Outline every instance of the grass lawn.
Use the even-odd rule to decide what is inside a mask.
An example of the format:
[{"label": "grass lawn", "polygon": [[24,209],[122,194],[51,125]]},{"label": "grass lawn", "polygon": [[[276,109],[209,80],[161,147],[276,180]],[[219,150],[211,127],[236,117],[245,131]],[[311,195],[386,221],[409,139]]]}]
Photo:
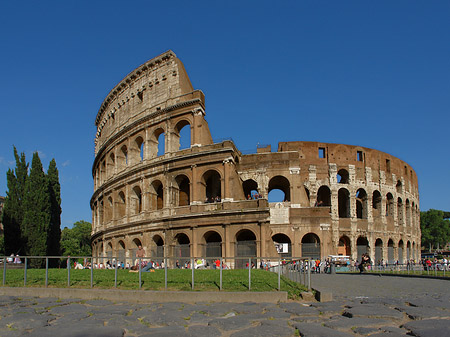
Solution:
[{"label": "grass lawn", "polygon": [[[251,272],[251,291],[278,291],[278,274],[271,272],[254,268]],[[194,279],[194,291],[219,291],[220,285],[220,270],[195,270]],[[248,270],[223,270],[222,291],[248,291]],[[177,291],[192,291],[192,270],[182,269],[169,269],[167,286],[168,290]],[[155,270],[155,272],[149,272],[141,273],[142,290],[165,290],[164,270]],[[115,270],[95,270],[93,272],[93,287],[104,289],[114,288]],[[131,273],[127,270],[118,270],[117,289],[139,289],[139,273]],[[76,288],[91,288],[90,270],[72,270],[70,272],[70,286]],[[48,287],[67,287],[68,269],[48,269]],[[40,287],[45,286],[45,269],[27,269],[27,287]],[[281,276],[281,291],[288,291],[288,297],[294,299],[298,297],[302,291],[307,291],[306,287]],[[24,287],[24,269],[12,269],[6,271],[6,286],[15,287]],[[3,273],[0,272],[0,278],[3,283]]]}]

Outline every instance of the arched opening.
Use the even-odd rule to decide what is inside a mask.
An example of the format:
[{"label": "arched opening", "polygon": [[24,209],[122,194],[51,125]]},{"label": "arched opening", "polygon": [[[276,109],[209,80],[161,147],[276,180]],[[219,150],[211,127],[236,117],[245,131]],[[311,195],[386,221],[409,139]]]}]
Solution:
[{"label": "arched opening", "polygon": [[338,192],[338,206],[339,218],[350,218],[350,196],[349,191],[345,188],[340,188]]},{"label": "arched opening", "polygon": [[414,241],[413,240],[412,246],[411,259],[415,260],[416,254],[416,245]]},{"label": "arched opening", "polygon": [[316,206],[321,207],[330,207],[331,205],[331,192],[328,186],[323,185],[318,189],[317,196],[317,201]]},{"label": "arched opening", "polygon": [[381,239],[379,238],[378,238],[375,243],[375,264],[380,265],[381,265],[381,261],[383,258],[383,243]]},{"label": "arched opening", "polygon": [[392,239],[389,239],[388,244],[388,264],[393,264],[395,262],[394,259],[394,243]]},{"label": "arched opening", "polygon": [[409,199],[406,199],[406,226],[410,227],[411,225],[411,210],[410,203]]},{"label": "arched opening", "polygon": [[[257,255],[256,237],[254,233],[249,230],[245,229],[240,231],[236,234],[236,257],[256,257]],[[244,268],[249,261],[246,259],[236,259],[236,268]],[[256,264],[256,260],[252,260],[253,263]]]},{"label": "arched opening", "polygon": [[289,237],[287,235],[279,233],[272,236],[272,240],[275,246],[275,248],[280,257],[287,258],[292,256],[292,252],[291,241]]},{"label": "arched opening", "polygon": [[347,256],[351,256],[351,245],[350,240],[347,236],[343,236],[339,239],[338,248],[338,255]]},{"label": "arched opening", "polygon": [[185,262],[189,261],[190,253],[190,241],[189,237],[185,234],[184,233],[180,233],[175,236],[174,256],[179,259],[180,264],[184,264]]},{"label": "arched opening", "polygon": [[356,208],[357,218],[362,219],[367,219],[368,213],[368,208],[367,206],[368,200],[366,191],[361,188],[357,190],[356,195]]},{"label": "arched opening", "polygon": [[[204,254],[207,258],[217,258],[222,256],[222,238],[221,238],[220,234],[215,231],[208,231],[208,232],[204,234],[203,238],[204,238],[205,245]],[[212,259],[211,259],[207,261],[210,265],[212,263]]]},{"label": "arched opening", "polygon": [[386,216],[389,217],[393,218],[394,216],[394,199],[392,194],[391,193],[387,193],[386,198]]},{"label": "arched opening", "polygon": [[110,177],[114,175],[115,171],[115,154],[113,153],[111,153],[108,158],[107,165],[107,173],[108,177]]},{"label": "arched opening", "polygon": [[111,242],[108,242],[107,246],[106,247],[106,255],[108,260],[111,261],[112,261],[113,254],[113,250]]},{"label": "arched opening", "polygon": [[178,206],[186,206],[190,204],[190,183],[188,178],[184,175],[178,175],[175,180],[178,185]]},{"label": "arched opening", "polygon": [[[132,258],[132,265],[136,265],[137,261],[136,260],[136,254],[139,247],[139,246],[143,246],[142,245],[141,241],[137,238],[134,238],[132,242],[132,246],[129,250],[129,253]],[[147,256],[147,254],[144,255]]]},{"label": "arched opening", "polygon": [[404,217],[403,212],[403,203],[401,198],[398,198],[397,203],[397,209],[398,221],[398,225],[403,225],[403,221]]},{"label": "arched opening", "polygon": [[321,257],[321,253],[320,240],[318,236],[316,234],[312,233],[307,233],[309,234],[304,235],[301,242],[302,242],[302,257],[308,257],[314,259],[320,259]]},{"label": "arched opening", "polygon": [[253,181],[255,180],[249,179],[243,182],[243,184],[244,196],[245,194],[246,199],[255,199],[257,195],[259,195],[257,182]]},{"label": "arched opening", "polygon": [[155,130],[153,134],[152,141],[156,145],[154,150],[152,150],[153,155],[152,156],[152,157],[164,155],[165,151],[165,133],[164,129],[160,128],[159,128]]},{"label": "arched opening", "polygon": [[175,148],[176,150],[180,150],[190,148],[191,144],[191,129],[190,125],[188,121],[183,120],[183,121],[178,122],[176,126],[175,127],[174,141],[176,142],[175,144]]},{"label": "arched opening", "polygon": [[398,244],[398,260],[399,264],[403,264],[404,261],[403,252],[404,245],[403,240],[400,240]]},{"label": "arched opening", "polygon": [[133,192],[131,201],[132,203],[131,208],[132,206],[133,213],[134,215],[138,214],[142,212],[142,194],[141,190],[139,186],[135,186],[132,190]]},{"label": "arched opening", "polygon": [[381,214],[382,198],[380,193],[378,190],[374,190],[376,191],[373,191],[372,200],[372,207],[373,217],[379,217]]},{"label": "arched opening", "polygon": [[151,187],[151,209],[156,210],[162,209],[164,206],[164,195],[163,184],[158,180],[156,180],[152,182]]},{"label": "arched opening", "polygon": [[124,217],[126,214],[126,200],[125,195],[123,191],[120,191],[118,194],[118,200],[116,205],[117,207],[117,217],[120,218]]},{"label": "arched opening", "polygon": [[155,258],[156,260],[160,259],[164,257],[164,241],[160,235],[155,235],[152,240],[153,240],[151,256]]},{"label": "arched opening", "polygon": [[337,174],[337,182],[341,184],[348,184],[349,182],[349,174],[347,170],[345,169],[340,169]]},{"label": "arched opening", "polygon": [[288,179],[282,176],[275,176],[269,181],[269,185],[268,196],[269,202],[281,202],[285,201],[289,202],[291,200],[290,197],[290,184]]},{"label": "arched opening", "polygon": [[139,136],[135,140],[135,150],[137,155],[136,158],[136,162],[142,161],[144,158],[144,142],[143,138]]},{"label": "arched opening", "polygon": [[402,182],[399,180],[398,180],[396,185],[396,189],[397,193],[402,193]]},{"label": "arched opening", "polygon": [[119,155],[120,163],[119,167],[122,169],[124,169],[128,164],[128,150],[126,145],[124,145],[120,148]]},{"label": "arched opening", "polygon": [[357,246],[357,260],[360,261],[361,261],[362,255],[367,253],[369,252],[369,248],[368,241],[366,237],[359,237],[356,244]]},{"label": "arched opening", "polygon": [[117,245],[117,254],[116,254],[118,258],[119,262],[123,262],[124,264],[126,263],[125,256],[126,258],[125,249],[125,243],[121,240],[120,240]]},{"label": "arched opening", "polygon": [[406,250],[406,261],[410,261],[411,257],[410,255],[411,251],[411,245],[410,241],[407,241]]},{"label": "arched opening", "polygon": [[217,171],[213,170],[208,170],[210,171],[205,172],[203,176],[203,181],[205,185],[205,201],[208,202],[220,201],[222,197],[221,192],[221,179],[220,175]]},{"label": "arched opening", "polygon": [[105,221],[106,223],[112,220],[113,202],[113,200],[111,196],[110,195],[107,199],[105,210]]}]

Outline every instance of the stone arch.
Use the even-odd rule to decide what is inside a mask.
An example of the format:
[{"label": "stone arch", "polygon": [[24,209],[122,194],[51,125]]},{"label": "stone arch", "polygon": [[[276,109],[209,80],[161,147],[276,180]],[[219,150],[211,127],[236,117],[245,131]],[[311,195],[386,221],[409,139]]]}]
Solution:
[{"label": "stone arch", "polygon": [[174,127],[173,142],[173,149],[176,151],[184,149],[190,148],[191,144],[191,126],[189,121],[184,119],[180,120]]},{"label": "stone arch", "polygon": [[269,182],[268,189],[269,199],[270,199],[271,195],[276,193],[271,193],[271,192],[276,190],[281,191],[284,195],[283,200],[273,200],[269,200],[270,202],[289,201],[287,202],[291,201],[290,190],[290,183],[288,179],[286,177],[278,175],[271,178]]},{"label": "stone arch", "polygon": [[222,198],[221,187],[221,177],[220,173],[215,170],[208,170],[203,174],[202,179],[202,181],[204,188],[205,201],[211,202],[215,200],[217,198]]},{"label": "stone arch", "polygon": [[113,216],[113,200],[112,196],[108,196],[107,199],[105,209],[105,213],[104,217],[105,223],[106,223],[112,220]]},{"label": "stone arch", "polygon": [[274,245],[275,245],[276,251],[279,255],[281,257],[285,257],[285,258],[293,256],[292,255],[292,248],[291,239],[285,234],[281,233],[277,233],[272,236],[272,240]]},{"label": "stone arch", "polygon": [[143,161],[144,157],[144,140],[142,136],[139,136],[134,139],[134,143],[135,159],[136,162]]},{"label": "stone arch", "polygon": [[243,185],[243,188],[244,194],[247,199],[252,199],[255,194],[257,193],[259,194],[258,190],[258,186],[257,182],[252,179],[247,179],[249,180],[244,181],[242,187]]},{"label": "stone arch", "polygon": [[389,217],[394,218],[394,199],[392,194],[391,193],[387,193],[386,196],[386,216]]},{"label": "stone arch", "polygon": [[302,241],[302,257],[308,257],[314,259],[320,259],[321,257],[321,253],[320,240],[319,236],[314,233],[311,232],[306,234],[302,237],[301,243]]},{"label": "stone arch", "polygon": [[350,195],[349,191],[345,188],[340,188],[338,192],[338,208],[339,218],[350,218]]},{"label": "stone arch", "polygon": [[139,247],[139,246],[143,246],[141,240],[138,238],[134,238],[132,241],[131,247],[129,249],[129,253],[132,259],[132,265],[135,265],[136,263],[136,253]]},{"label": "stone arch", "polygon": [[153,236],[151,243],[151,256],[157,259],[159,258],[160,259],[164,257],[164,241],[162,237],[159,235],[157,234]]},{"label": "stone arch", "polygon": [[406,261],[409,261],[411,258],[411,243],[408,239],[406,247]]},{"label": "stone arch", "polygon": [[411,226],[411,207],[409,199],[406,199],[405,205],[406,207],[406,226],[409,227]]},{"label": "stone arch", "polygon": [[402,225],[403,223],[404,218],[403,209],[403,202],[401,198],[399,197],[397,200],[397,207],[398,225]]},{"label": "stone arch", "polygon": [[331,205],[331,191],[329,187],[325,185],[323,185],[318,189],[317,196],[317,201],[316,205],[320,207],[321,206],[326,207],[330,207]]},{"label": "stone arch", "polygon": [[142,212],[142,192],[140,187],[138,186],[134,186],[132,189],[132,195],[130,199],[131,203],[131,208],[133,216]]},{"label": "stone arch", "polygon": [[162,182],[160,180],[156,180],[151,183],[150,198],[151,209],[154,210],[158,210],[163,208],[164,206],[164,191]]},{"label": "stone arch", "polygon": [[126,201],[125,194],[123,191],[119,191],[118,194],[118,199],[116,204],[117,212],[117,218],[121,218],[125,216],[126,214]]},{"label": "stone arch", "polygon": [[404,260],[404,258],[403,254],[404,244],[402,239],[400,239],[398,245],[398,260],[399,264],[403,264]]},{"label": "stone arch", "polygon": [[190,183],[189,179],[186,175],[182,174],[179,174],[175,179],[178,189],[177,193],[178,195],[177,199],[178,201],[178,206],[185,206],[190,205]]},{"label": "stone arch", "polygon": [[340,169],[337,174],[336,179],[337,177],[337,182],[341,184],[349,184],[350,179],[349,178],[349,172],[345,169]]},{"label": "stone arch", "polygon": [[119,154],[116,156],[117,162],[119,169],[123,169],[127,167],[128,163],[128,149],[126,145],[125,144],[120,147]]},{"label": "stone arch", "polygon": [[372,194],[372,209],[373,217],[378,217],[381,215],[382,199],[381,193],[377,190],[374,190]]},{"label": "stone arch", "polygon": [[367,219],[368,217],[368,199],[366,191],[362,188],[361,188],[357,190],[356,195],[356,212],[357,218],[362,219]]},{"label": "stone arch", "polygon": [[220,234],[216,231],[214,230],[210,230],[203,235],[204,249],[204,256],[208,258],[214,258],[221,257],[222,255],[222,238]]},{"label": "stone arch", "polygon": [[115,171],[115,153],[113,152],[111,152],[107,158],[107,175],[108,177],[112,177],[114,175]]},{"label": "stone arch", "polygon": [[188,261],[189,261],[189,257],[191,256],[190,251],[190,240],[187,234],[183,233],[179,233],[174,236],[174,252],[173,256],[179,259],[180,260],[179,262],[183,264]]},{"label": "stone arch", "polygon": [[393,264],[395,262],[394,259],[394,243],[392,239],[389,239],[388,242],[388,264]]},{"label": "stone arch", "polygon": [[380,265],[383,258],[383,242],[381,238],[377,238],[375,242],[375,254],[374,263],[378,265]]},{"label": "stone arch", "polygon": [[369,253],[369,244],[367,238],[364,236],[359,236],[356,243],[357,249],[357,260],[360,261],[363,254],[368,253]]},{"label": "stone arch", "polygon": [[397,193],[401,194],[402,192],[402,184],[401,180],[398,180],[396,184],[396,189]]},{"label": "stone arch", "polygon": [[[235,239],[236,245],[236,252],[235,257],[256,257],[257,255],[256,235],[252,230],[248,229],[242,229],[236,233]],[[236,268],[243,268],[249,260],[243,259],[236,259]]]},{"label": "stone arch", "polygon": [[117,243],[116,248],[116,254],[114,254],[118,257],[118,261],[121,262],[125,263],[126,257],[126,246],[124,241],[123,240],[119,240]]},{"label": "stone arch", "polygon": [[345,235],[344,235],[339,239],[338,248],[338,255],[349,256],[351,256],[351,242],[349,238]]},{"label": "stone arch", "polygon": [[110,260],[111,262],[113,255],[113,250],[112,243],[110,242],[108,242],[106,246],[106,255],[109,261]]},{"label": "stone arch", "polygon": [[166,133],[163,127],[157,127],[153,132],[152,136],[150,137],[151,141],[154,145],[150,148],[151,158],[153,158],[164,154],[165,152],[165,135]]}]

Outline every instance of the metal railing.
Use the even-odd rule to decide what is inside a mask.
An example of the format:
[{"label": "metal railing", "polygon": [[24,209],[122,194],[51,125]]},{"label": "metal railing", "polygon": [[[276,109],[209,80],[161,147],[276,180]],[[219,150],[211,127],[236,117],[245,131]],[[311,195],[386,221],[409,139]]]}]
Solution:
[{"label": "metal railing", "polygon": [[[450,263],[433,263],[429,265],[421,263],[408,263],[404,264],[393,263],[395,264],[374,265],[370,265],[364,268],[364,272],[371,273],[386,273],[406,275],[416,275],[437,276],[450,277]],[[348,268],[348,272],[360,272],[359,266],[356,266]]]},{"label": "metal railing", "polygon": [[[232,269],[248,269],[248,290],[252,290],[252,271],[256,269],[263,269],[277,274],[278,280],[277,290],[281,291],[281,275],[306,287],[311,290],[311,271],[315,262],[309,258],[253,257],[178,257],[143,257],[135,258],[119,256],[101,256],[97,257],[85,256],[16,256],[15,260],[20,262],[9,261],[12,257],[5,256],[0,262],[0,267],[3,267],[3,287],[7,283],[7,269],[24,269],[23,285],[27,286],[28,269],[45,269],[45,287],[49,286],[49,270],[59,268],[67,269],[67,287],[71,287],[71,277],[74,269],[90,269],[90,288],[94,288],[95,270],[105,269],[114,271],[114,288],[118,288],[118,269],[125,269],[133,270],[138,273],[138,288],[142,290],[142,273],[157,269],[164,270],[164,289],[168,291],[168,269],[191,269],[191,289],[195,290],[195,271],[201,269],[214,269],[219,270],[219,290],[223,290],[223,272]],[[53,268],[49,265],[52,261]],[[77,262],[83,259],[83,263]]]}]

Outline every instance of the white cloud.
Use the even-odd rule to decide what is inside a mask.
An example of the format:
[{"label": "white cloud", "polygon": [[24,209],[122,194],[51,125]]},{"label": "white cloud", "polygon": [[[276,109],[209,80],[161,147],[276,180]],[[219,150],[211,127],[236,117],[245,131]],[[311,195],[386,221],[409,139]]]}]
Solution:
[{"label": "white cloud", "polygon": [[66,160],[66,161],[62,163],[62,167],[66,167],[70,165],[70,160]]}]

